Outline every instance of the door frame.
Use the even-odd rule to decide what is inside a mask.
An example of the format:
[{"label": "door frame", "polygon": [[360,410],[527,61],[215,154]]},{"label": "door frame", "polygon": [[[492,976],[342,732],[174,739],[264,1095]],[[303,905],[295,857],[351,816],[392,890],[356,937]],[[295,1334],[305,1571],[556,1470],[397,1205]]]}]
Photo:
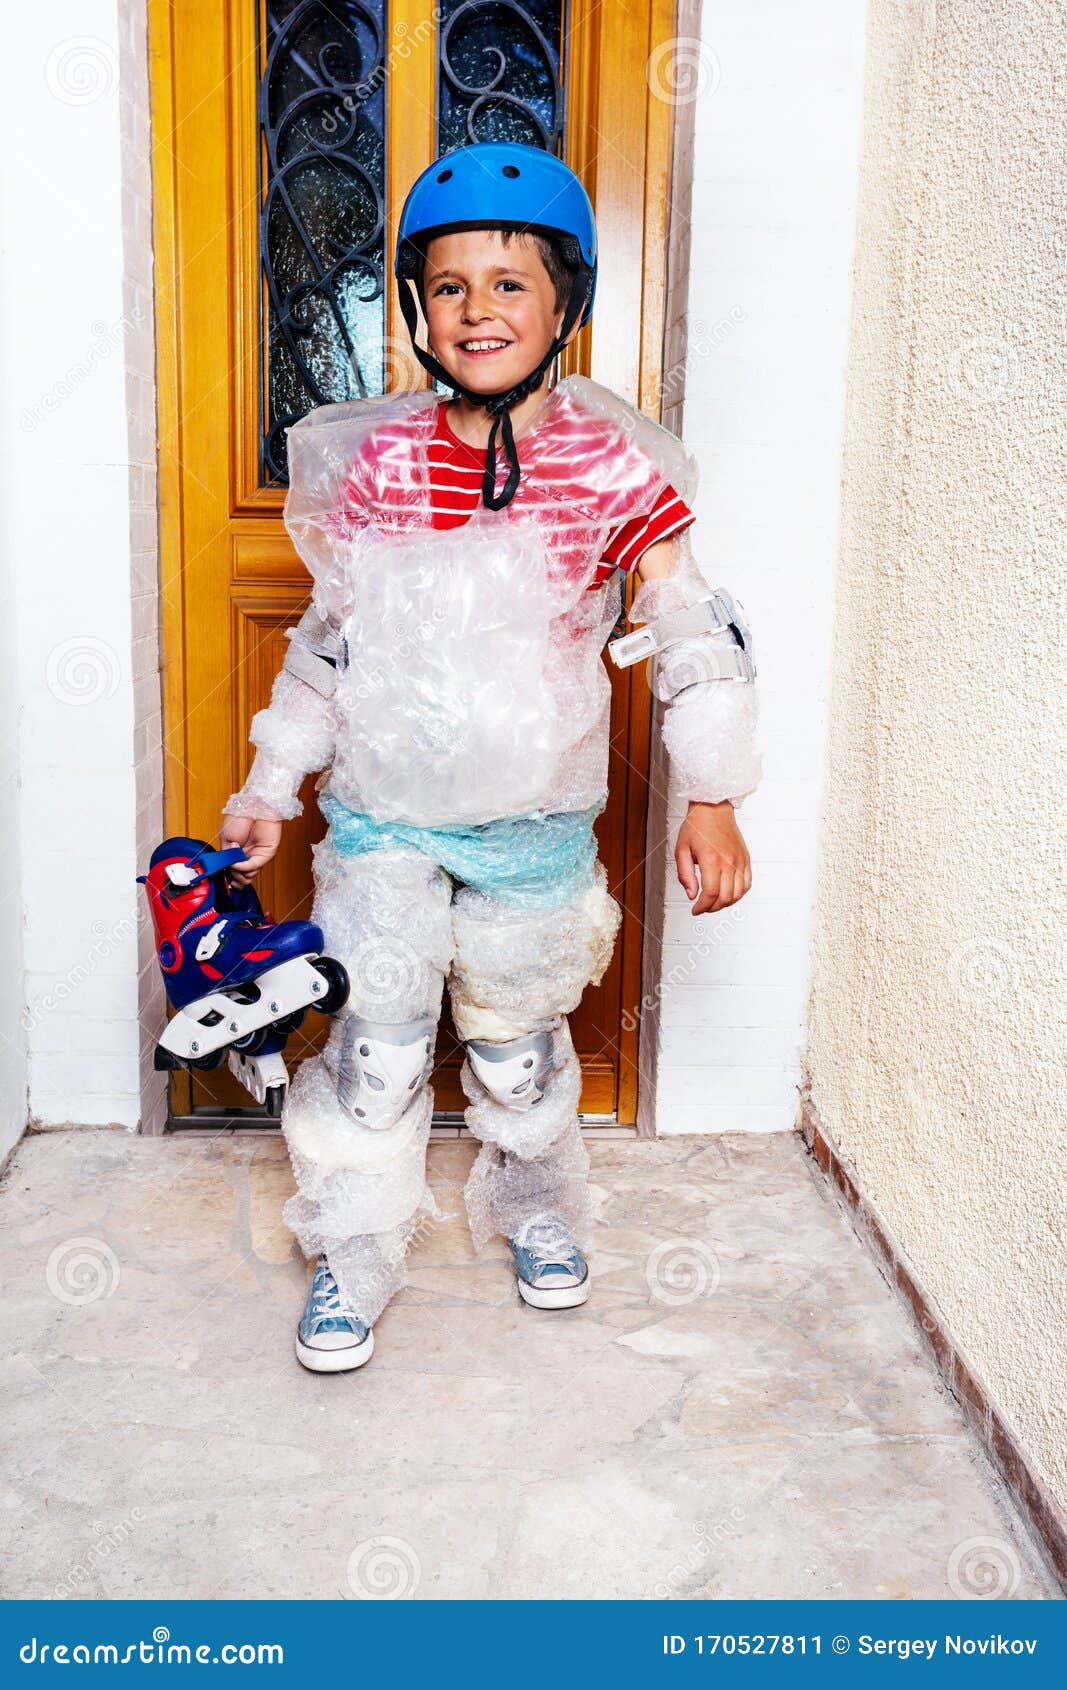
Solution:
[{"label": "door frame", "polygon": [[[568,161],[581,177],[596,208],[601,263],[596,314],[561,360],[561,374],[581,372],[609,385],[657,421],[663,400],[673,105],[634,70],[674,33],[674,0],[647,0],[643,9],[629,4],[614,14],[609,0],[570,0],[563,66],[567,96]],[[183,587],[182,442],[180,399],[182,266],[177,220],[179,171],[191,167],[176,148],[175,39],[190,40],[189,0],[147,0],[156,311],[160,573],[165,825],[168,836],[187,830],[186,698],[182,665],[173,659],[185,649],[186,611]],[[651,699],[643,665],[624,672],[628,730],[622,745],[613,720],[612,739],[626,766],[622,881],[611,888],[625,910],[620,936],[620,1005],[617,1125],[632,1126],[638,1121],[638,1050],[645,898]],[[256,192],[256,17],[248,0],[219,0],[227,38],[226,64],[232,68],[217,91],[231,106],[231,133],[250,136],[250,143],[229,166],[229,193],[243,203]],[[390,28],[406,38],[427,91],[425,123],[414,122],[389,141],[387,239],[393,241],[405,186],[432,152],[434,121],[435,40],[419,0],[391,0]],[[257,304],[258,252],[249,251],[257,220],[231,214],[228,224],[235,338]],[[253,367],[242,380],[233,374],[235,416],[245,446],[259,424]],[[284,501],[281,491],[254,489],[254,482],[233,490],[235,511],[251,496],[256,511],[268,515]],[[399,325],[399,309],[390,293],[387,304],[387,334]],[[188,1076],[181,1075],[173,1098],[180,1118],[181,1085],[189,1092]]]}]

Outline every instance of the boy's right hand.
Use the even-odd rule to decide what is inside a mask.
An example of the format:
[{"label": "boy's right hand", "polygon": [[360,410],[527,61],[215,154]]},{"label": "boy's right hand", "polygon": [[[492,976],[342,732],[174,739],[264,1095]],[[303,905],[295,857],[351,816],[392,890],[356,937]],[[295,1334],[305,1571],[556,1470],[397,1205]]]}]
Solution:
[{"label": "boy's right hand", "polygon": [[223,849],[239,847],[245,851],[245,858],[228,871],[237,886],[248,885],[252,879],[276,854],[281,840],[283,823],[279,821],[260,818],[225,815],[220,833],[220,844]]}]

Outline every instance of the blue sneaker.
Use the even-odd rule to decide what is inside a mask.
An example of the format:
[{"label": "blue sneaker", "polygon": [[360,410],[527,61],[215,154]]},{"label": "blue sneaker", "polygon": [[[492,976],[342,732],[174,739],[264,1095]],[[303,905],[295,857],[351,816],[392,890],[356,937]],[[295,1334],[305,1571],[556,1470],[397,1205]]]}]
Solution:
[{"label": "blue sneaker", "polygon": [[370,1360],[374,1347],[373,1331],[358,1316],[342,1308],[339,1290],[325,1256],[319,1256],[304,1310],[298,1327],[295,1346],[298,1360],[309,1370],[321,1372],[337,1372],[356,1369]]},{"label": "blue sneaker", "polygon": [[590,1281],[587,1263],[565,1222],[555,1213],[545,1212],[531,1217],[509,1241],[518,1269],[518,1290],[525,1301],[535,1307],[556,1309],[577,1306],[585,1302],[589,1294]]}]

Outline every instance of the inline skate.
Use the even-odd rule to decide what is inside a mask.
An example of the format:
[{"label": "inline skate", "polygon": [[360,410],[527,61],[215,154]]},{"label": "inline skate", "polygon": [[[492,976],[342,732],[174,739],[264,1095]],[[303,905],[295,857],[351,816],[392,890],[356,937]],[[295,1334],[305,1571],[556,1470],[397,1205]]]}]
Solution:
[{"label": "inline skate", "polygon": [[173,836],[154,850],[147,875],[136,877],[145,886],[154,926],[157,953],[168,998],[175,1012],[155,1050],[156,1070],[184,1067],[215,1069],[228,1057],[231,1070],[273,1117],[280,1115],[289,1077],[281,1054],[289,1034],[300,1026],[309,1005],[329,1016],[347,1001],[349,984],[345,969],[337,960],[322,955],[323,931],[308,920],[275,923],[250,885],[236,887],[227,871],[244,858],[243,849],[214,850],[205,841]]}]

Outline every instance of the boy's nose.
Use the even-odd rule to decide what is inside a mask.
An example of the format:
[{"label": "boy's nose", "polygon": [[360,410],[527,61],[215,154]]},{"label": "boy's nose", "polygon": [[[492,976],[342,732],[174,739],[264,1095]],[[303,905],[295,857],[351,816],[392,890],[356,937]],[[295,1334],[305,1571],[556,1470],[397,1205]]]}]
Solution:
[{"label": "boy's nose", "polygon": [[462,316],[464,322],[476,322],[483,321],[493,314],[490,303],[475,295],[468,293],[465,299]]}]

